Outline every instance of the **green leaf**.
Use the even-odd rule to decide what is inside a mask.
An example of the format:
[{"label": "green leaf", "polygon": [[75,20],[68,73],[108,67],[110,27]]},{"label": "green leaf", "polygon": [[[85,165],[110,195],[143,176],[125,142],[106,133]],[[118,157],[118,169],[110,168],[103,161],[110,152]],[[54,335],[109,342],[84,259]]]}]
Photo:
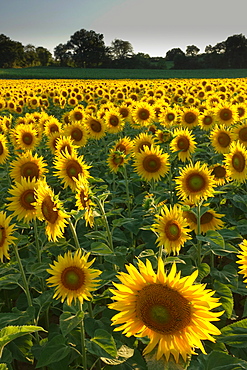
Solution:
[{"label": "green leaf", "polygon": [[78,311],[76,315],[71,315],[71,313],[67,312],[62,313],[60,317],[60,328],[63,335],[64,337],[80,324],[81,321],[83,320],[84,314],[82,311]]},{"label": "green leaf", "polygon": [[198,356],[198,360],[199,364],[197,362],[196,370],[242,370],[247,368],[247,362],[246,362],[242,360],[231,356],[223,352],[216,351],[212,351],[210,354],[206,355],[202,355]]},{"label": "green leaf", "polygon": [[[94,343],[101,348],[108,354],[112,357],[115,358],[117,355],[117,350],[116,345],[114,339],[111,334],[106,331],[102,329],[96,329],[94,333],[94,337],[90,340]],[[101,356],[104,357],[104,356],[105,355]]]},{"label": "green leaf", "polygon": [[247,336],[247,319],[243,319],[227,326],[221,329],[221,335],[217,337],[217,340],[226,344],[230,346],[241,348],[246,348]]},{"label": "green leaf", "polygon": [[34,307],[28,307],[26,311],[19,311],[15,306],[10,313],[0,313],[0,328],[3,328],[10,325],[24,325],[31,321],[34,317],[35,311]]},{"label": "green leaf", "polygon": [[25,326],[8,326],[0,330],[0,357],[2,356],[2,352],[5,345],[6,345],[13,340],[21,336],[32,333],[32,332],[41,331],[45,331],[42,327],[36,326],[27,325]]},{"label": "green leaf", "polygon": [[200,281],[205,277],[210,274],[210,266],[206,263],[201,263],[198,268],[198,281]]},{"label": "green leaf", "polygon": [[46,341],[46,342],[43,347],[36,356],[38,360],[37,363],[37,368],[47,366],[51,364],[56,363],[63,359],[69,354],[71,350],[70,348],[66,343],[66,339],[61,335],[56,335],[50,340]]},{"label": "green leaf", "polygon": [[20,279],[20,274],[18,273],[14,274],[10,274],[0,277],[0,289],[12,289],[16,288],[17,284]]},{"label": "green leaf", "polygon": [[226,285],[216,280],[215,280],[213,286],[214,284],[214,289],[216,290],[218,295],[220,298],[220,302],[222,305],[222,306],[226,313],[227,317],[227,318],[231,318],[232,313],[233,309],[233,304],[234,304],[233,300],[233,296],[230,288]]},{"label": "green leaf", "polygon": [[93,254],[102,255],[102,256],[106,255],[113,254],[113,252],[108,246],[108,245],[102,242],[93,242],[91,245],[91,253]]},{"label": "green leaf", "polygon": [[198,234],[197,239],[204,242],[204,244],[202,248],[204,254],[208,254],[211,251],[213,254],[223,256],[233,252],[236,253],[236,249],[228,246],[231,246],[228,244],[226,249],[226,247],[225,242],[222,236],[219,232],[213,230],[209,230],[206,234],[206,236],[199,235]]}]

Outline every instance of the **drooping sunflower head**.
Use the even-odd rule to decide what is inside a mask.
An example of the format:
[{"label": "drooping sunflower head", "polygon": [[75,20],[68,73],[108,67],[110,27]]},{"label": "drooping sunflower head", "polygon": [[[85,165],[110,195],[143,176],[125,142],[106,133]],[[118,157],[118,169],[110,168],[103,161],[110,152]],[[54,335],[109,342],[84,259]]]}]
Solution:
[{"label": "drooping sunflower head", "polygon": [[153,135],[145,133],[141,133],[135,137],[133,141],[133,150],[135,154],[140,153],[143,149],[144,151],[144,146],[151,148],[152,145],[155,145],[155,139],[153,136]]},{"label": "drooping sunflower head", "polygon": [[89,267],[94,263],[94,259],[89,262],[88,263],[89,253],[83,256],[81,250],[77,250],[73,256],[70,251],[64,254],[64,256],[58,255],[58,261],[54,261],[54,265],[50,265],[50,269],[47,270],[52,276],[47,279],[48,285],[55,288],[54,298],[59,299],[63,302],[67,299],[67,304],[70,305],[78,300],[82,303],[85,300],[89,300],[92,296],[91,292],[96,290],[99,282],[98,277],[102,271],[95,269]]},{"label": "drooping sunflower head", "polygon": [[140,153],[136,153],[134,161],[134,166],[135,170],[142,179],[148,181],[154,180],[155,181],[159,181],[161,177],[165,176],[168,173],[170,165],[169,160],[169,155],[163,152],[161,148],[157,145],[158,146],[151,145],[150,149],[149,147],[144,145],[144,149]]},{"label": "drooping sunflower head", "polygon": [[93,211],[96,205],[95,204],[92,200],[92,196],[93,194],[89,186],[88,181],[84,181],[86,180],[80,175],[79,174],[79,178],[76,182],[75,196],[76,202],[76,206],[78,210],[82,210],[85,212],[83,217],[84,217],[87,227],[88,223],[92,228],[94,224],[94,218]]},{"label": "drooping sunflower head", "polygon": [[174,131],[174,137],[170,144],[171,151],[174,152],[178,152],[178,157],[181,161],[185,162],[185,161],[190,159],[191,158],[191,154],[195,151],[196,147],[196,143],[195,136],[190,132],[188,128],[184,128],[186,129],[178,129]]},{"label": "drooping sunflower head", "polygon": [[247,178],[247,150],[245,146],[238,141],[232,143],[229,150],[229,153],[224,155],[225,157],[224,161],[228,175],[231,180],[234,180],[240,183],[245,182]]},{"label": "drooping sunflower head", "polygon": [[9,246],[15,242],[16,238],[12,235],[14,231],[15,227],[14,225],[11,225],[12,218],[2,211],[0,211],[0,262],[4,262],[4,257],[8,259],[10,258],[8,251],[9,251]]},{"label": "drooping sunflower head", "polygon": [[157,240],[158,246],[164,246],[165,250],[168,254],[179,254],[181,247],[183,247],[185,242],[191,238],[189,234],[190,231],[188,222],[186,220],[183,216],[183,211],[179,205],[175,205],[169,209],[165,204],[160,215],[156,215],[156,222],[152,226],[152,230],[158,235]]},{"label": "drooping sunflower head", "polygon": [[202,164],[198,161],[193,165],[188,165],[180,171],[180,175],[175,179],[177,185],[176,189],[178,193],[178,196],[184,200],[188,199],[194,203],[198,203],[200,200],[205,199],[214,195],[214,188],[216,184],[210,171],[206,164]]},{"label": "drooping sunflower head", "polygon": [[119,151],[122,152],[126,155],[128,155],[132,152],[133,148],[133,142],[130,138],[125,136],[126,137],[121,138],[115,142],[114,149],[115,151]]},{"label": "drooping sunflower head", "polygon": [[205,339],[216,342],[212,335],[219,335],[221,331],[209,321],[216,321],[223,312],[212,312],[211,310],[220,305],[217,298],[212,297],[212,291],[208,289],[202,284],[193,284],[198,274],[197,270],[189,276],[181,278],[179,273],[176,272],[176,266],[174,263],[168,275],[165,271],[163,262],[160,257],[158,260],[158,271],[155,273],[149,260],[146,260],[146,264],[139,260],[137,268],[132,265],[126,265],[127,272],[119,272],[118,277],[120,284],[112,283],[116,288],[111,290],[114,302],[109,305],[109,308],[120,311],[112,317],[113,325],[119,325],[113,330],[121,331],[128,337],[132,335],[139,337],[149,337],[149,343],[144,350],[144,356],[155,350],[157,360],[164,358],[167,362],[172,355],[177,363],[180,355],[185,362],[190,354],[195,354],[195,348],[199,347],[205,355],[205,351],[201,341]]}]

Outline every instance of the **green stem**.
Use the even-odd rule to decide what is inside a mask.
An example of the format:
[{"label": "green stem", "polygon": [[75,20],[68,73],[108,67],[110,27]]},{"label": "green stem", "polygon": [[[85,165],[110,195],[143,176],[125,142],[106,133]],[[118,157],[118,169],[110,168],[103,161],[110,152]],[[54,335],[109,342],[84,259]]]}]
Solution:
[{"label": "green stem", "polygon": [[128,179],[127,174],[126,166],[123,166],[123,172],[125,183],[126,192],[127,200],[128,216],[130,219],[131,213],[130,196],[129,189],[129,183]]},{"label": "green stem", "polygon": [[[201,229],[200,225],[201,215],[201,204],[200,202],[197,206],[197,235],[201,235]],[[199,267],[201,263],[201,242],[199,239],[197,242],[197,267]]]},{"label": "green stem", "polygon": [[94,199],[96,202],[100,210],[101,215],[104,223],[105,227],[107,233],[108,241],[109,246],[112,251],[114,250],[113,246],[112,235],[109,226],[107,218],[105,212],[104,207],[101,201],[96,197],[94,197]]},{"label": "green stem", "polygon": [[75,244],[75,246],[77,250],[82,249],[82,250],[84,253],[85,254],[88,252],[85,250],[80,246],[76,231],[76,230],[70,218],[68,218],[68,221],[71,232],[72,233]]},{"label": "green stem", "polygon": [[[82,319],[80,325],[81,343],[81,351],[82,361],[83,369],[86,370],[87,370],[87,357],[86,352],[85,339],[85,335],[84,322]],[[81,302],[79,308],[81,312],[83,311],[82,306]]]},{"label": "green stem", "polygon": [[42,262],[41,257],[41,250],[38,237],[37,223],[35,218],[34,221],[34,226],[35,242],[37,254],[39,264],[40,263]]}]

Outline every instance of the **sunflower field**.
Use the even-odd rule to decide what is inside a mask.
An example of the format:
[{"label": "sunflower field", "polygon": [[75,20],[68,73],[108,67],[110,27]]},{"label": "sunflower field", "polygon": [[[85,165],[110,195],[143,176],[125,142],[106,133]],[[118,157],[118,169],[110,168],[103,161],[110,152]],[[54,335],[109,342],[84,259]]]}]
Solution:
[{"label": "sunflower field", "polygon": [[230,79],[82,80],[0,80],[0,360],[0,370],[26,370],[30,369],[63,370],[81,369],[88,370],[159,370],[163,369],[214,370],[247,369],[247,142],[247,78]]}]

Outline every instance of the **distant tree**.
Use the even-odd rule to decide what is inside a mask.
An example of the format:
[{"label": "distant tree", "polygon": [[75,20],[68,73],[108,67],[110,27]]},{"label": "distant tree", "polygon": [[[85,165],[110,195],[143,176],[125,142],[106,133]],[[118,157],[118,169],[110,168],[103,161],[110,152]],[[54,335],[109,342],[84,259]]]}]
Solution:
[{"label": "distant tree", "polygon": [[212,45],[207,45],[205,48],[205,53],[208,54],[215,52],[214,51],[214,49]]},{"label": "distant tree", "polygon": [[218,54],[220,54],[225,53],[226,47],[225,41],[221,42],[220,42],[216,44],[213,48],[214,51]]},{"label": "distant tree", "polygon": [[130,42],[119,39],[114,39],[111,44],[111,51],[114,59],[125,59],[132,56],[133,54],[133,48]]},{"label": "distant tree", "polygon": [[237,34],[239,35],[234,35],[227,38],[225,42],[226,49],[225,51],[225,55],[228,65],[229,68],[247,68],[247,40],[243,34]]},{"label": "distant tree", "polygon": [[189,45],[188,47],[187,45],[186,52],[186,56],[196,56],[199,52],[200,50],[197,46],[193,45]]},{"label": "distant tree", "polygon": [[52,55],[49,51],[49,50],[43,47],[37,47],[36,50],[37,57],[42,67],[43,66],[47,66],[52,59]]},{"label": "distant tree", "polygon": [[26,44],[28,45],[24,46],[24,52],[25,64],[28,66],[33,66],[37,65],[38,61],[38,57],[37,55],[35,46],[31,44]]},{"label": "distant tree", "polygon": [[174,58],[178,55],[185,55],[185,53],[179,48],[174,48],[172,49],[167,51],[167,52],[165,57],[166,61],[174,61]]},{"label": "distant tree", "polygon": [[74,61],[75,65],[79,67],[98,67],[105,60],[106,54],[106,47],[103,38],[104,38],[103,34],[99,34],[92,30],[88,31],[84,29],[75,32],[70,38],[67,44],[68,49],[71,53],[71,56]]},{"label": "distant tree", "polygon": [[10,39],[10,38],[3,34],[0,34],[0,68],[10,68],[14,66],[21,66],[23,63],[23,58],[24,50],[23,45],[19,42],[14,41]]},{"label": "distant tree", "polygon": [[70,65],[71,59],[71,53],[67,44],[63,44],[61,43],[55,47],[54,50],[54,54],[55,60],[59,62],[60,66],[64,66],[63,67]]}]

